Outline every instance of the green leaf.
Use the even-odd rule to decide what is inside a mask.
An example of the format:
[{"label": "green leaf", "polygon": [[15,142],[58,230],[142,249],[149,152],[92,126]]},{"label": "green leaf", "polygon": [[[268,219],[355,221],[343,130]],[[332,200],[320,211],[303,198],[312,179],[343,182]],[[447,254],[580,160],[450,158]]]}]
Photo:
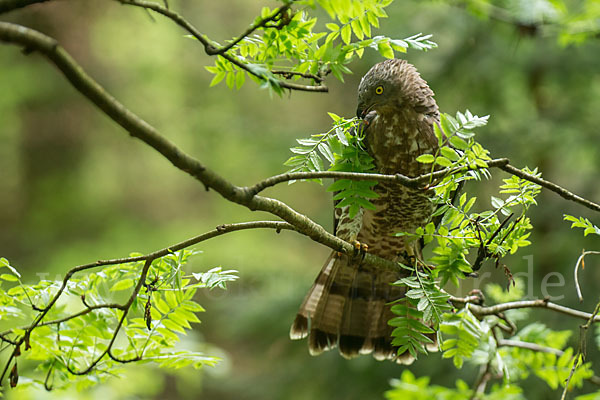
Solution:
[{"label": "green leaf", "polygon": [[16,276],[11,274],[1,274],[0,277],[0,279],[7,281],[16,282],[20,279]]},{"label": "green leaf", "polygon": [[380,54],[384,57],[389,59],[393,59],[395,57],[394,52],[389,42],[380,42],[377,44],[377,48]]},{"label": "green leaf", "polygon": [[111,287],[110,291],[118,291],[128,289],[132,287],[134,283],[133,279],[129,278],[125,279],[124,279],[117,282]]},{"label": "green leaf", "polygon": [[351,185],[352,181],[348,179],[340,179],[333,182],[327,189],[327,191],[332,192],[334,192],[348,189]]},{"label": "green leaf", "polygon": [[351,33],[352,33],[350,25],[344,25],[341,30],[341,37],[343,41],[345,44],[349,44],[351,40]]},{"label": "green leaf", "polygon": [[237,71],[236,76],[236,89],[240,89],[243,85],[245,81],[245,72],[243,71]]},{"label": "green leaf", "polygon": [[213,78],[210,83],[208,87],[212,87],[216,85],[222,81],[225,77],[227,75],[226,71],[219,71]]},{"label": "green leaf", "polygon": [[15,275],[20,278],[21,276],[19,272],[13,267],[11,266],[9,262],[6,258],[2,257],[1,259],[0,257],[0,268],[6,267],[7,268]]},{"label": "green leaf", "polygon": [[432,163],[435,161],[435,157],[431,154],[423,154],[419,156],[416,159],[418,162],[426,164]]},{"label": "green leaf", "polygon": [[334,164],[335,163],[335,159],[333,154],[328,144],[323,142],[322,142],[318,144],[318,148],[321,154],[327,159],[330,164]]},{"label": "green leaf", "polygon": [[226,78],[226,85],[227,85],[229,89],[233,89],[235,84],[236,73],[232,71],[230,72],[228,72]]},{"label": "green leaf", "polygon": [[447,158],[442,156],[439,156],[435,158],[435,163],[443,167],[448,167],[452,166],[452,162]]},{"label": "green leaf", "polygon": [[441,154],[445,157],[451,161],[458,161],[459,157],[459,156],[454,149],[447,147],[442,147],[441,150]]}]

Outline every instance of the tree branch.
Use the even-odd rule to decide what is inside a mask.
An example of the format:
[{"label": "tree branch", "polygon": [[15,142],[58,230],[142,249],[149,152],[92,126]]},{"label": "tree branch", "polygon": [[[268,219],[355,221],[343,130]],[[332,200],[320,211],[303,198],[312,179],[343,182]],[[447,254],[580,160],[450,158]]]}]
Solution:
[{"label": "tree branch", "polygon": [[313,74],[307,73],[303,73],[295,71],[279,70],[271,70],[271,72],[275,75],[280,75],[287,79],[290,79],[295,76],[299,76],[303,78],[310,79],[311,79],[319,83],[323,82],[324,78],[321,76]]},{"label": "tree branch", "polygon": [[[248,188],[248,191],[253,194],[257,194],[269,187],[288,181],[295,180],[321,178],[352,179],[353,180],[374,180],[382,182],[386,181],[388,182],[393,181],[414,189],[423,189],[428,187],[423,185],[433,180],[438,179],[451,174],[463,171],[480,169],[482,168],[449,167],[434,172],[417,176],[412,178],[401,174],[389,175],[381,174],[359,173],[333,171],[303,172],[285,173],[267,178]],[[524,172],[509,164],[508,158],[500,158],[487,161],[487,167],[492,168],[497,168],[526,180],[537,184],[545,188],[558,194],[562,197],[567,200],[573,201],[592,210],[600,212],[600,205],[589,200],[583,198],[554,183]]]},{"label": "tree branch", "polygon": [[[125,5],[129,5],[154,11],[170,19],[189,33],[202,44],[207,55],[212,56],[219,55],[246,72],[263,80],[267,80],[269,78],[256,72],[245,63],[233,56],[226,52],[245,37],[241,36],[231,44],[223,47],[217,47],[212,44],[211,41],[189,22],[179,14],[154,2],[143,0],[115,0]],[[314,92],[328,92],[328,87],[321,85],[316,86],[308,85],[304,85],[278,80],[278,85],[283,88],[294,90]],[[286,12],[289,5],[280,6],[279,12],[263,20],[265,24],[277,16],[282,12]],[[247,30],[248,34],[262,26],[260,23],[255,26],[253,25]]]},{"label": "tree branch", "polygon": [[274,11],[269,17],[263,18],[258,22],[253,24],[237,38],[226,45],[217,49],[212,55],[221,55],[231,49],[245,38],[251,34],[256,30],[263,27],[266,27],[269,22],[274,21],[280,20],[280,24],[285,22],[282,20],[291,6],[291,2],[282,6],[281,6]]},{"label": "tree branch", "polygon": [[578,278],[578,270],[580,265],[583,265],[584,259],[586,255],[600,255],[600,251],[582,251],[582,254],[579,256],[574,269],[574,279],[576,290],[577,295],[580,302],[583,302],[583,298]]},{"label": "tree branch", "polygon": [[[89,372],[107,354],[114,359],[109,353],[128,311],[138,294],[146,279],[147,273],[152,263],[156,259],[215,237],[241,230],[264,228],[274,229],[278,232],[282,230],[296,230],[290,223],[276,221],[255,221],[243,223],[220,225],[213,230],[157,251],[142,256],[122,258],[109,260],[100,260],[96,262],[75,267],[67,272],[60,287],[49,302],[40,312],[29,326],[20,328],[26,332],[15,340],[7,339],[6,335],[10,334],[12,330],[0,333],[0,338],[14,346],[13,351],[0,378],[0,386],[13,358],[17,356],[23,343],[27,341],[32,331],[40,326],[58,324],[89,313],[94,310],[110,308],[122,310],[123,314],[120,319],[107,349],[85,369],[81,371],[75,371],[69,365],[65,366],[72,374],[83,375]],[[88,305],[84,302],[86,309],[63,318],[42,323],[43,319],[65,291],[67,284],[75,273],[101,266],[113,265],[136,262],[145,261],[140,277],[128,301],[124,304],[110,304]],[[130,362],[135,360],[126,360]]]},{"label": "tree branch", "polygon": [[591,320],[593,316],[593,322],[600,322],[600,316],[559,305],[551,302],[545,299],[528,300],[516,301],[498,304],[493,306],[482,306],[471,303],[471,298],[460,298],[451,296],[450,301],[454,304],[465,306],[468,304],[469,309],[475,316],[495,315],[511,309],[530,308],[544,308],[577,318],[587,320]]},{"label": "tree branch", "polygon": [[[267,178],[248,188],[249,192],[255,194],[260,192],[268,188],[287,181],[304,179],[325,178],[347,179],[358,180],[375,180],[379,182],[397,182],[407,187],[415,189],[425,189],[424,184],[451,174],[463,171],[482,169],[479,167],[475,168],[457,167],[449,167],[434,172],[421,175],[413,178],[400,174],[391,175],[372,173],[363,173],[332,171],[306,172],[301,172],[285,173]],[[497,167],[508,164],[509,160],[506,157],[487,161],[488,167]]]},{"label": "tree branch", "polygon": [[515,347],[534,351],[547,353],[556,355],[559,357],[565,353],[561,350],[557,349],[551,347],[543,346],[533,343],[516,340],[507,340],[501,339],[497,341],[498,347]]},{"label": "tree branch", "polygon": [[[141,140],[160,153],[177,168],[187,173],[202,183],[208,188],[212,188],[227,200],[244,206],[253,211],[264,211],[277,216],[294,226],[296,231],[334,250],[349,254],[354,251],[353,245],[327,232],[324,228],[307,217],[299,213],[281,201],[271,198],[254,195],[245,188],[234,185],[187,154],[163,136],[152,126],[129,110],[108,93],[81,68],[55,40],[37,31],[11,23],[0,22],[0,41],[19,45],[31,50],[38,51],[54,63],[75,88],[133,136]],[[397,263],[366,253],[363,263],[381,268],[397,270]]]},{"label": "tree branch", "polygon": [[600,205],[598,204],[583,198],[573,193],[554,183],[527,173],[526,173],[511,165],[506,165],[498,167],[506,172],[507,172],[537,184],[556,193],[567,200],[573,201],[590,209],[600,212]]}]

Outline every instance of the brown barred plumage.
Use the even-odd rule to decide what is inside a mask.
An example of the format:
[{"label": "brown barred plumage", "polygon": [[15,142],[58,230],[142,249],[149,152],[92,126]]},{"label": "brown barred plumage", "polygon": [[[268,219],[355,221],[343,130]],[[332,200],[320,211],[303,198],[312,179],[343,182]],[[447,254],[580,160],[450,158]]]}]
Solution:
[{"label": "brown barred plumage", "polygon": [[[341,354],[348,358],[371,352],[377,360],[390,359],[407,364],[414,360],[408,353],[399,355],[391,342],[392,327],[387,323],[393,316],[388,303],[403,297],[406,290],[389,284],[403,277],[402,273],[376,269],[361,265],[361,258],[332,252],[302,304],[290,331],[290,337],[295,340],[309,336],[309,352],[315,356],[338,345]],[[439,111],[431,90],[412,65],[403,60],[393,59],[381,62],[372,67],[362,79],[358,91],[358,106],[357,115],[367,121],[366,138],[367,148],[375,160],[377,172],[387,174],[400,173],[412,177],[429,172],[428,166],[417,162],[416,158],[422,154],[435,152],[438,146],[433,127],[439,122]],[[368,244],[370,253],[393,261],[422,256],[418,242],[407,243],[404,237],[393,236],[398,232],[414,232],[417,227],[426,225],[434,209],[425,192],[404,187],[397,183],[380,183],[373,189],[380,195],[373,202],[377,210],[362,210],[353,220],[349,218],[347,209],[336,209],[337,228],[336,235],[349,242],[357,241]]]}]

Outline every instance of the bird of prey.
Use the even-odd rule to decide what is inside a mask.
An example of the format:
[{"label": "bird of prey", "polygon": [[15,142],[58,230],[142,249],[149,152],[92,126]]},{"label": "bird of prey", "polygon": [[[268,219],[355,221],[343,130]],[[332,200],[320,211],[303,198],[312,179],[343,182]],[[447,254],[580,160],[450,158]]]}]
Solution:
[{"label": "bird of prey", "polygon": [[[313,356],[337,346],[342,356],[348,358],[371,353],[378,360],[390,359],[406,365],[414,360],[409,353],[397,354],[397,348],[392,345],[391,334],[394,328],[387,321],[394,317],[389,303],[404,297],[405,288],[390,284],[407,275],[400,270],[379,269],[363,265],[359,256],[332,252],[302,304],[290,329],[290,337],[294,339],[309,338],[309,351]],[[373,66],[361,80],[358,90],[357,116],[365,121],[365,141],[368,152],[373,157],[377,174],[401,174],[412,177],[430,172],[431,165],[416,162],[417,157],[425,153],[433,154],[439,147],[434,131],[434,125],[439,123],[439,111],[432,91],[413,65],[401,59],[388,59]],[[399,232],[412,232],[428,223],[435,208],[425,191],[406,187],[396,182],[380,182],[372,189],[380,196],[373,200],[376,210],[362,210],[351,220],[347,207],[336,209],[336,236],[349,242],[367,244],[369,253],[393,261],[407,262],[416,258],[421,259],[421,246],[418,241],[409,242],[405,236],[394,236]]]}]

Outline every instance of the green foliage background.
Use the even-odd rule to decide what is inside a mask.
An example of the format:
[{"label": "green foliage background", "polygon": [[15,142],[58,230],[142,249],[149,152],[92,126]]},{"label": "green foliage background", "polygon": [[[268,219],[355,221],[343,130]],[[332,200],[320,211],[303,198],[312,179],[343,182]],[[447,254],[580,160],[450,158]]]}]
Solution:
[{"label": "green foliage background", "polygon": [[[71,88],[55,70],[35,54],[25,57],[12,47],[0,46],[0,254],[22,271],[26,282],[55,277],[77,264],[127,255],[131,251],[148,252],[227,223],[260,218],[204,189],[145,146],[130,138]],[[368,50],[343,83],[329,77],[329,94],[294,93],[275,98],[250,83],[233,93],[224,84],[208,89],[212,76],[202,67],[213,63],[194,41],[182,38],[182,31],[168,21],[109,1],[51,3],[7,15],[9,19],[31,25],[57,38],[107,90],[194,156],[237,184],[250,184],[284,170],[283,163],[296,139],[329,129],[328,111],[347,117],[354,115],[359,77],[382,56]],[[600,41],[592,39],[581,45],[561,46],[552,31],[531,36],[509,24],[480,17],[448,2],[397,1],[388,11],[391,17],[382,21],[381,34],[402,38],[419,32],[431,33],[440,47],[425,54],[409,51],[406,55],[432,87],[443,112],[469,109],[479,115],[492,114],[488,126],[478,130],[478,140],[496,156],[507,156],[515,166],[539,167],[544,176],[590,199],[600,199],[598,130],[600,102]],[[182,345],[205,341],[216,347],[208,352],[226,358],[219,366],[198,371],[186,368],[170,375],[145,365],[126,369],[124,380],[112,380],[84,394],[8,391],[7,398],[100,398],[315,399],[380,398],[390,379],[402,376],[404,367],[363,357],[348,362],[333,351],[316,358],[308,356],[305,343],[288,340],[289,324],[329,250],[291,232],[248,231],[230,234],[197,246],[205,252],[190,262],[188,272],[202,272],[218,265],[239,270],[241,278],[225,291],[206,292],[199,301],[207,311],[201,315],[202,322]],[[560,303],[590,310],[597,300],[598,262],[591,257],[582,273],[583,305],[576,303],[571,270],[582,248],[598,249],[597,237],[572,234],[562,214],[582,215],[598,225],[599,217],[544,191],[530,217],[535,227],[527,253],[532,256],[532,296],[541,296],[539,282],[548,272],[557,271],[566,276],[566,286],[549,290],[551,296],[566,296]],[[259,12],[264,2],[243,0],[224,2],[179,0],[171,4],[214,38],[235,37]],[[267,192],[331,228],[331,195],[318,185],[301,183],[291,186],[281,185]],[[459,376],[470,384],[477,371],[467,365],[459,372],[435,353],[409,367],[416,377],[430,376],[433,383],[452,387]],[[580,322],[540,311],[539,318],[550,327],[575,330]],[[527,382],[527,399],[544,398],[557,394],[533,376]],[[492,281],[505,285],[504,275],[486,263],[481,271],[494,273],[483,282],[470,282],[456,294]],[[501,177],[497,172],[493,183],[469,184],[467,191],[488,199]],[[529,264],[522,254],[504,259],[513,273],[526,272]],[[598,348],[589,347],[591,362],[600,363]]]}]

